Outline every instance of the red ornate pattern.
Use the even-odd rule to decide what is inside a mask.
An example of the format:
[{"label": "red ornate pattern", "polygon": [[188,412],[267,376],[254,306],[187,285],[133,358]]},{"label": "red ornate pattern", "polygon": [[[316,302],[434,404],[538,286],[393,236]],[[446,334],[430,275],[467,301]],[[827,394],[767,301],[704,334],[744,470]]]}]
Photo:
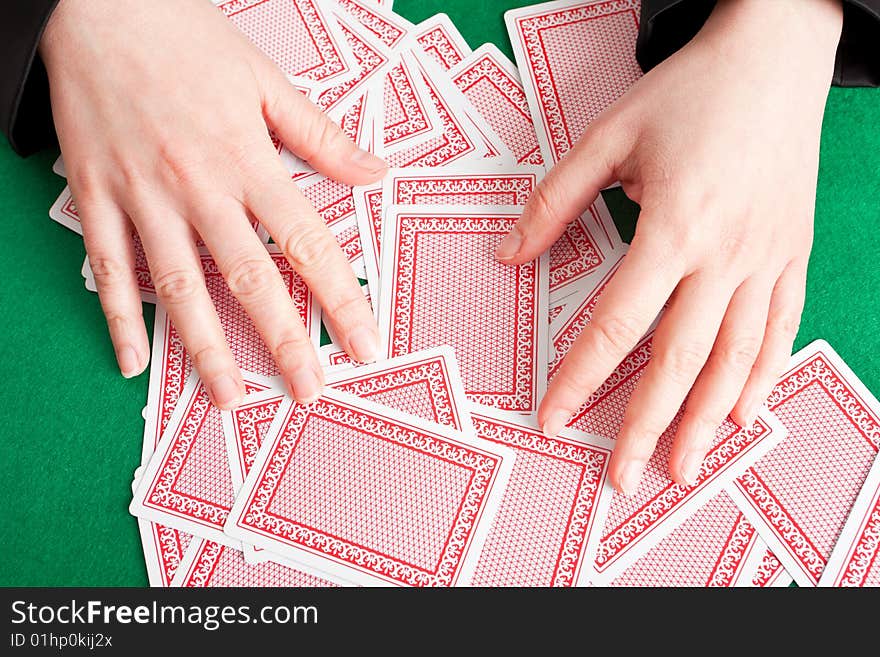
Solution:
[{"label": "red ornate pattern", "polygon": [[407,585],[453,585],[500,464],[496,457],[448,439],[423,428],[416,428],[374,412],[366,412],[350,404],[323,397],[308,406],[292,404],[236,523],[241,528],[367,571],[379,577]]},{"label": "red ornate pattern", "polygon": [[589,536],[597,530],[595,513],[605,478],[611,450],[562,438],[548,439],[539,431],[477,413],[473,417],[475,429],[481,438],[510,447],[517,453],[509,483],[478,562],[472,583],[476,586],[574,586],[577,582],[580,571],[592,555],[585,555]]},{"label": "red ornate pattern", "polygon": [[396,47],[407,34],[405,26],[401,23],[395,24],[396,16],[385,12],[376,11],[375,7],[370,6],[368,2],[362,2],[358,0],[337,0],[338,4],[354,17],[380,41],[387,47],[392,49]]},{"label": "red ornate pattern", "polygon": [[516,216],[427,216],[404,214],[397,217],[396,257],[389,331],[390,355],[397,356],[444,344],[454,347],[459,361],[466,394],[473,402],[507,410],[530,411],[536,409],[538,384],[537,345],[538,262],[534,261],[515,267],[502,266],[491,255],[496,245],[514,224]]},{"label": "red ornate pattern", "polygon": [[554,163],[570,149],[593,119],[627,90],[642,74],[635,57],[640,0],[612,0],[604,2],[587,1],[574,6],[521,16],[514,23],[528,63],[526,74],[530,75],[542,114],[541,119],[550,142]]},{"label": "red ornate pattern", "polygon": [[426,359],[391,368],[375,373],[360,375],[355,370],[350,377],[333,384],[333,388],[403,411],[441,425],[448,426],[458,429],[462,428],[461,417],[451,390],[451,383],[446,362],[443,356],[437,355]]},{"label": "red ornate pattern", "polygon": [[[622,261],[622,257],[611,267],[606,275],[599,281],[594,289],[580,304],[567,320],[551,338],[555,353],[549,367],[549,378],[553,379],[565,355],[569,352],[574,343],[589,322],[596,304],[610,281],[618,269]],[[551,266],[551,279],[554,274]]]},{"label": "red ornate pattern", "polygon": [[187,587],[327,587],[336,586],[332,582],[297,569],[288,567],[271,561],[255,564],[246,563],[242,552],[212,541],[205,540],[194,546],[197,551],[181,585]]},{"label": "red ornate pattern", "polygon": [[393,199],[391,204],[414,205],[454,205],[458,204],[495,206],[502,205],[524,205],[537,183],[535,175],[531,173],[477,174],[457,174],[451,173],[439,176],[428,176],[416,174],[412,176],[396,176],[393,182]]},{"label": "red ornate pattern", "polygon": [[746,558],[757,536],[757,532],[726,493],[722,492],[711,499],[661,541],[629,566],[611,582],[611,586],[729,587],[734,585],[745,564]]},{"label": "red ornate pattern", "polygon": [[499,61],[500,53],[491,52],[481,55],[454,76],[453,81],[470,101],[514,155],[518,163],[544,164],[524,91],[519,78],[513,74],[511,63]]},{"label": "red ornate pattern", "polygon": [[[221,531],[234,499],[234,490],[229,467],[228,453],[222,427],[221,411],[213,405],[203,384],[199,383],[189,398],[180,401],[187,405],[180,424],[174,426],[174,433],[161,459],[161,463],[143,498],[143,506],[166,513],[171,517],[184,518],[200,525]],[[254,392],[265,388],[261,385],[246,382],[246,393]]]},{"label": "red ornate pattern", "polygon": [[[569,283],[581,280],[596,270],[605,261],[605,256],[601,251],[587,226],[587,213],[570,222],[563,235],[550,247],[550,290],[554,291]],[[597,213],[596,207],[592,204],[588,210],[591,217],[596,217]]]},{"label": "red ornate pattern", "polygon": [[393,167],[422,166],[424,167],[444,165],[474,153],[477,149],[477,145],[471,139],[465,130],[461,121],[431,79],[426,75],[422,74],[428,89],[429,96],[440,119],[442,127],[442,134],[408,148],[404,148],[386,157],[387,164]]},{"label": "red ornate pattern", "polygon": [[360,73],[351,79],[340,83],[320,93],[316,101],[316,105],[326,112],[340,105],[345,100],[353,97],[362,92],[366,84],[383,70],[389,59],[388,55],[380,49],[381,44],[373,45],[343,22],[338,21],[341,30],[354,56],[356,62],[360,68]]},{"label": "red ornate pattern", "polygon": [[795,368],[776,384],[767,404],[789,431],[787,439],[736,480],[735,484],[767,524],[781,539],[808,579],[817,583],[848,515],[880,447],[880,420],[824,354],[820,351]]},{"label": "red ornate pattern", "polygon": [[880,586],[880,561],[877,556],[880,551],[880,488],[878,488],[868,506],[869,510],[865,521],[857,533],[857,537],[848,555],[842,575],[837,578],[835,586],[869,586],[876,587]]},{"label": "red ornate pattern", "polygon": [[[222,12],[287,74],[319,82],[327,80],[346,72],[349,68],[327,24],[332,18],[322,12],[319,4],[314,0],[232,0],[218,6]],[[285,30],[275,29],[277,25],[285,25]]]},{"label": "red ornate pattern", "polygon": [[448,29],[444,24],[439,24],[426,31],[421,33],[416,36],[417,41],[424,51],[429,55],[440,65],[443,70],[448,70],[462,61],[465,55],[458,43],[457,39],[450,34]]},{"label": "red ornate pattern", "polygon": [[768,548],[763,555],[759,564],[751,581],[751,586],[756,587],[770,587],[779,577],[785,573],[784,567],[772,551]]},{"label": "red ornate pattern", "polygon": [[390,148],[405,140],[412,139],[429,132],[433,130],[434,126],[415,87],[418,73],[410,70],[406,60],[401,60],[389,69],[385,76],[383,85],[384,119],[383,141],[385,148]]},{"label": "red ornate pattern", "polygon": [[160,568],[160,585],[167,587],[173,578],[192,540],[192,535],[157,523],[150,522],[150,533],[154,546],[155,553],[158,559]]}]

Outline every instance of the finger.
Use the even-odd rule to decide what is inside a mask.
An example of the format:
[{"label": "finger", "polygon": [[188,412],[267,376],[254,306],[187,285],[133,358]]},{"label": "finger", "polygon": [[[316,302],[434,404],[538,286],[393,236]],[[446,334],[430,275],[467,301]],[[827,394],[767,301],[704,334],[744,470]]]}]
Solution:
[{"label": "finger", "polygon": [[302,403],[311,403],[322,393],[323,377],[312,343],[291,297],[275,264],[247,220],[244,209],[236,203],[216,204],[214,208],[206,202],[199,205],[201,209],[194,218],[196,226],[216,261],[231,291],[249,316],[269,349],[293,397]]},{"label": "finger", "polygon": [[565,230],[568,224],[578,216],[595,200],[602,188],[614,181],[616,166],[625,151],[625,143],[619,136],[613,135],[605,123],[593,123],[577,143],[548,173],[529,198],[517,223],[499,245],[495,254],[497,259],[507,264],[519,264],[534,259],[552,245]]},{"label": "finger", "polygon": [[638,487],[642,472],[653,452],[658,439],[672,421],[708,357],[735,285],[719,286],[714,276],[698,273],[683,280],[658,327],[653,340],[653,354],[629,401],[609,468],[610,481],[624,494],[633,494]]},{"label": "finger", "polygon": [[387,170],[387,165],[381,158],[361,149],[325,114],[289,83],[280,71],[273,71],[267,77],[264,93],[263,112],[266,120],[289,149],[317,170],[331,178],[350,185],[365,185],[380,179]]},{"label": "finger", "polygon": [[83,236],[98,294],[107,323],[118,365],[123,376],[129,378],[141,374],[148,364],[150,349],[142,312],[142,306],[138,285],[134,271],[135,259],[130,225],[126,216],[116,204],[108,200],[102,202],[86,199],[81,203],[78,198],[77,207],[83,228]]},{"label": "finger", "polygon": [[237,406],[244,395],[244,384],[229,347],[214,306],[206,287],[201,264],[194,244],[192,232],[184,219],[169,209],[138,203],[129,212],[141,238],[158,298],[165,308],[214,404],[220,408],[228,409]]},{"label": "finger", "polygon": [[263,179],[270,181],[254,193],[247,193],[245,199],[248,206],[270,233],[291,264],[304,280],[320,303],[330,321],[331,326],[349,355],[359,362],[374,362],[379,355],[379,334],[373,314],[347,259],[339,248],[333,235],[309,203],[283,172],[275,172],[274,176],[267,173]]},{"label": "finger", "polygon": [[629,251],[600,298],[590,321],[565,357],[539,408],[538,419],[546,435],[555,436],[575,411],[612,372],[644,335],[681,278],[683,267],[679,265],[662,242],[637,235]]},{"label": "finger", "polygon": [[794,261],[788,265],[778,280],[772,293],[763,344],[744,388],[731,414],[732,418],[742,426],[750,426],[754,421],[762,405],[770,394],[779,376],[786,370],[799,327],[799,323],[804,304],[807,266],[806,261]]},{"label": "finger", "polygon": [[762,278],[752,278],[743,283],[734,294],[727,309],[717,338],[707,363],[699,375],[689,395],[672,447],[669,460],[670,475],[678,484],[691,485],[695,484],[704,458],[714,439],[718,428],[731,410],[741,392],[759,352],[762,342],[766,323],[772,285]]}]

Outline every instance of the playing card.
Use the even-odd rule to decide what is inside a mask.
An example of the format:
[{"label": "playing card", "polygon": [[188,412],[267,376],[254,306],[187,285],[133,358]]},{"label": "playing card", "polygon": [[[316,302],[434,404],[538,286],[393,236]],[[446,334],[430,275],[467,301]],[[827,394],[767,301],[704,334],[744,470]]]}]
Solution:
[{"label": "playing card", "polygon": [[828,344],[820,339],[793,355],[788,372],[781,377],[767,401],[767,406],[789,430],[787,440],[738,478],[729,491],[799,586],[816,586],[880,447],[880,405]]},{"label": "playing card", "polygon": [[[192,539],[190,534],[139,517],[137,520],[149,585],[153,587],[168,587]],[[142,454],[142,464],[135,469],[132,485],[132,494],[136,491],[146,463],[152,455],[154,446],[152,439],[144,442]]]},{"label": "playing card", "polygon": [[495,248],[518,219],[519,209],[504,207],[491,208],[391,206],[383,227],[383,277],[379,301],[379,327],[389,356],[397,356],[444,343],[455,348],[466,392],[472,402],[506,410],[533,413],[546,387],[548,266],[546,254],[520,266],[501,265],[494,257]]},{"label": "playing card", "polygon": [[875,458],[873,465],[855,502],[819,581],[818,586],[835,586],[840,587],[867,586],[876,587],[880,586],[880,561],[877,557],[880,546],[880,459]]},{"label": "playing card", "polygon": [[337,0],[338,4],[374,35],[381,42],[390,49],[396,49],[407,36],[413,33],[414,27],[412,23],[391,11],[391,3],[377,3],[370,0]]},{"label": "playing card", "polygon": [[612,491],[607,484],[607,468],[613,444],[606,439],[566,429],[556,438],[545,437],[533,418],[476,406],[472,410],[477,436],[514,450],[516,458],[508,485],[477,565],[472,584],[476,586],[575,586],[589,581],[597,547]]},{"label": "playing card", "polygon": [[568,300],[563,311],[551,322],[549,330],[550,348],[549,352],[550,362],[548,374],[551,379],[555,376],[565,356],[591,319],[593,311],[599,299],[621,264],[625,255],[625,250],[621,250],[614,260],[606,260],[596,272],[594,277],[586,281],[580,290],[563,297]]},{"label": "playing card", "polygon": [[[191,370],[191,364],[179,335],[161,305],[157,305],[155,314],[147,408],[145,413],[144,462],[152,453],[164,431]],[[203,250],[201,259],[207,287],[222,322],[226,339],[239,366],[246,370],[265,376],[276,376],[278,372],[272,357],[245,311],[229,290],[212,258]],[[320,309],[307,287],[275,245],[267,245],[271,258],[279,269],[283,281],[306,328],[317,346],[320,335]]]},{"label": "playing card", "polygon": [[[786,431],[772,413],[762,412],[753,426],[741,429],[728,419],[721,425],[707,454],[694,486],[680,486],[671,480],[668,473],[668,460],[672,443],[681,415],[680,410],[668,428],[659,438],[654,452],[647,464],[638,490],[631,497],[617,494],[613,497],[597,555],[595,584],[607,584],[667,535],[726,485],[784,438]],[[608,378],[573,415],[567,426],[616,440],[630,396],[651,357],[653,334],[649,334],[621,363]],[[566,355],[569,343],[556,340],[554,344],[557,361]]]},{"label": "playing card", "polygon": [[[446,346],[355,368],[344,368],[326,375],[327,386],[421,418],[428,421],[461,430],[472,425],[454,353]],[[248,396],[239,408],[222,413],[223,428],[230,465],[233,489],[237,495],[261,444],[285,396],[284,390],[271,389]],[[246,560],[255,563],[272,557],[263,550],[246,545],[242,547]]]},{"label": "playing card", "polygon": [[[443,71],[422,51],[411,49],[412,54],[427,87],[433,106],[443,126],[443,133],[439,136],[387,155],[386,160],[391,167],[420,166],[439,166],[469,158],[479,159],[487,156],[486,140],[495,133],[480,117],[478,113]],[[501,143],[499,149],[509,153],[508,149]],[[501,141],[494,135],[494,140]]]},{"label": "playing card", "polygon": [[[146,467],[133,497],[129,510],[133,515],[237,548],[241,547],[223,533],[222,529],[233,500],[234,493],[220,410],[211,403],[208,391],[193,372],[186,383],[165,431]],[[278,384],[275,380],[249,372],[245,377],[245,388],[248,393],[267,389]]]},{"label": "playing card", "polygon": [[[638,491],[630,496],[614,494],[597,556],[597,574],[594,583],[607,583],[664,537],[733,479],[781,441],[785,435],[785,429],[771,413],[762,412],[753,426],[743,429],[727,419],[718,430],[704,461],[694,486],[682,486],[673,482],[668,475],[668,462],[672,441],[680,420],[681,410],[660,438],[647,464]],[[574,415],[568,425],[580,430],[613,438],[617,437],[630,396],[650,357],[652,340],[650,335],[632,351],[605,382]]]},{"label": "playing card", "polygon": [[516,67],[492,44],[484,44],[452,68],[449,73],[453,81],[499,136],[514,155],[517,163],[522,164],[544,165],[524,91]]},{"label": "playing card", "polygon": [[144,519],[138,518],[138,528],[143,550],[149,585],[153,587],[170,587],[173,578],[192,540],[191,534]]},{"label": "playing card", "polygon": [[403,51],[388,68],[383,80],[383,151],[386,156],[393,152],[442,135],[443,126],[412,52]]},{"label": "playing card", "polygon": [[427,422],[330,388],[315,402],[307,406],[285,400],[265,438],[224,528],[228,535],[362,585],[467,585],[507,482],[514,457],[508,449],[478,439],[470,426],[461,431]]},{"label": "playing card", "polygon": [[423,21],[415,26],[415,34],[417,41],[423,50],[444,70],[449,70],[472,52],[470,48],[458,30],[446,14],[439,13]]},{"label": "playing card", "polygon": [[249,39],[278,65],[284,73],[311,81],[321,86],[336,85],[354,78],[360,73],[360,68],[327,5],[317,0],[231,0],[218,6],[219,10],[237,26]]},{"label": "playing card", "polygon": [[334,343],[330,343],[322,346],[318,351],[318,359],[320,364],[325,367],[350,366],[358,365],[345,351],[342,347]]},{"label": "playing card", "polygon": [[170,586],[175,587],[328,587],[341,585],[327,577],[322,577],[300,569],[294,564],[285,565],[272,561],[256,564],[247,563],[242,552],[226,545],[202,539],[195,539],[190,545]]},{"label": "playing card", "polygon": [[630,565],[610,582],[610,586],[703,587],[722,587],[741,586],[749,583],[747,567],[748,559],[760,539],[753,525],[749,522],[726,492],[722,491],[709,500],[658,543]]},{"label": "playing card", "polygon": [[78,234],[82,235],[82,228],[75,204],[72,198],[69,186],[65,186],[60,194],[49,210],[49,217],[53,220]]},{"label": "playing card", "polygon": [[768,547],[766,542],[758,535],[743,568],[743,573],[738,579],[737,586],[768,588],[784,588],[790,586],[794,580],[787,572],[778,559]]},{"label": "playing card", "polygon": [[59,155],[53,164],[52,171],[58,176],[66,178],[66,170],[63,159],[63,155]]},{"label": "playing card", "polygon": [[502,167],[484,162],[470,162],[460,167],[418,167],[390,169],[381,183],[354,189],[354,200],[364,253],[366,274],[372,290],[380,290],[380,271],[381,225],[384,205],[402,204],[407,205],[523,205],[543,175],[543,169],[535,166]]},{"label": "playing card", "polygon": [[392,52],[366,28],[350,15],[337,7],[334,16],[341,32],[360,69],[359,73],[351,79],[344,80],[317,94],[315,105],[332,116],[344,111],[367,91],[372,83],[381,79],[393,57]]},{"label": "playing card", "polygon": [[562,0],[507,11],[505,20],[545,163],[549,166],[556,163],[571,148],[591,122],[608,106],[623,94],[642,74],[634,54],[639,23],[640,0]]}]

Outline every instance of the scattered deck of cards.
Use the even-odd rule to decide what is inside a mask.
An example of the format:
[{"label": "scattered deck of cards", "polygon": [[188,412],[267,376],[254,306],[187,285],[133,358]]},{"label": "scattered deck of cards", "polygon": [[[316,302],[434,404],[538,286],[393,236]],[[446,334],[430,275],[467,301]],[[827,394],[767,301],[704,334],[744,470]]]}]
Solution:
[{"label": "scattered deck of cards", "polygon": [[[325,110],[358,143],[385,158],[392,168],[382,183],[353,189],[322,177],[277,144],[293,180],[318,209],[362,280],[387,350],[378,363],[356,367],[334,343],[318,350],[327,368],[325,395],[310,405],[298,404],[284,394],[272,359],[206,251],[201,254],[205,277],[250,394],[232,413],[214,409],[161,305],[157,306],[142,461],[134,479],[131,511],[139,520],[150,583],[155,586],[349,585],[524,586],[639,585],[748,586],[880,584],[880,409],[878,403],[828,345],[818,341],[796,354],[753,427],[721,426],[695,486],[683,488],[669,480],[666,465],[674,424],[662,438],[635,497],[616,495],[607,483],[608,462],[629,396],[651,353],[649,333],[555,439],[543,436],[534,417],[540,398],[626,251],[601,197],[542,258],[516,268],[497,264],[492,254],[546,169],[558,161],[597,114],[641,75],[633,54],[640,12],[637,0],[553,2],[509,11],[506,18],[517,66],[489,43],[472,52],[445,14],[414,25],[373,0],[230,0],[217,8],[281,66],[295,86]],[[318,347],[322,312],[276,246],[267,245]],[[75,206],[67,189],[49,211],[53,219],[80,232]],[[145,301],[157,300],[138,244],[137,270]],[[95,284],[86,261],[83,272],[90,290]]]}]

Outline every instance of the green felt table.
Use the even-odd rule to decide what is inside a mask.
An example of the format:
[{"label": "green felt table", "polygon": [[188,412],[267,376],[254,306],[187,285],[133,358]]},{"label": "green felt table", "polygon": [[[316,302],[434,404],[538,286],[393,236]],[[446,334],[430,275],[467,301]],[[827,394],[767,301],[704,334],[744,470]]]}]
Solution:
[{"label": "green felt table", "polygon": [[[140,413],[146,399],[147,374],[127,381],[118,374],[97,297],[84,289],[80,271],[85,251],[80,237],[48,219],[47,210],[65,184],[49,169],[58,152],[45,152],[22,161],[4,143],[0,148],[0,362],[2,456],[0,460],[0,547],[0,585],[147,585],[135,520],[127,513],[133,469],[139,464],[143,423]],[[870,389],[880,393],[880,265],[880,90],[832,89],[825,116],[816,218],[815,245],[810,266],[806,306],[796,348],[820,337],[829,341]],[[414,22],[444,10],[473,47],[492,40],[512,58],[501,14],[518,3],[503,1],[439,0],[397,0],[395,10]],[[625,240],[631,237],[637,210],[618,190],[605,195]],[[153,307],[143,306],[148,325],[152,327]]]}]

